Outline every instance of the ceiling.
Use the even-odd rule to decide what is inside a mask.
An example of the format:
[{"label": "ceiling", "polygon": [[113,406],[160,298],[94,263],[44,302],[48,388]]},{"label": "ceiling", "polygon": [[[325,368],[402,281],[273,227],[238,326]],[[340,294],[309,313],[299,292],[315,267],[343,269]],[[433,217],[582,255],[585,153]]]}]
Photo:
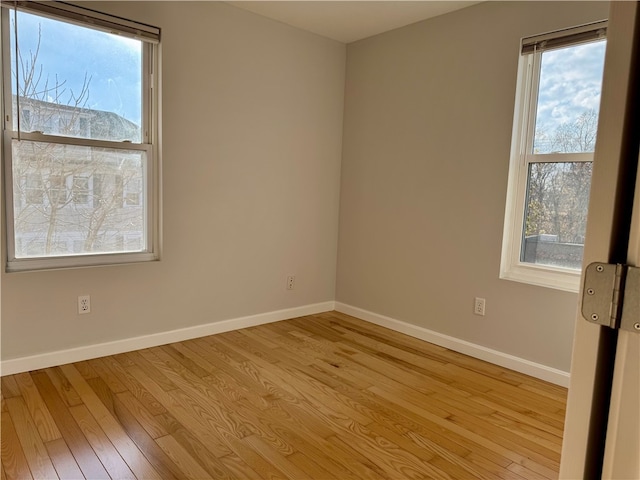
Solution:
[{"label": "ceiling", "polygon": [[349,43],[390,30],[466,7],[481,2],[475,1],[370,1],[363,0],[341,1],[265,1],[232,1],[226,2],[235,6],[298,28],[345,43]]}]

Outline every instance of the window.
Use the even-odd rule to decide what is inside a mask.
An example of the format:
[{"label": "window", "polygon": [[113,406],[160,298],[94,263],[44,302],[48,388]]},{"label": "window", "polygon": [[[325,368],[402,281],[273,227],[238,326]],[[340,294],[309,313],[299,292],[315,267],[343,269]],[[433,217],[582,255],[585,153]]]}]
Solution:
[{"label": "window", "polygon": [[[7,271],[69,267],[154,260],[158,258],[158,181],[157,120],[158,80],[153,74],[157,58],[158,29],[60,2],[19,2],[2,3],[2,67],[4,89],[3,142],[6,175]],[[139,240],[124,242],[125,237]]]},{"label": "window", "polygon": [[64,175],[49,175],[49,186],[48,191],[49,195],[49,206],[53,211],[58,207],[64,207],[68,200],[68,195],[66,181],[67,180]]},{"label": "window", "polygon": [[129,206],[139,206],[142,195],[141,183],[140,178],[132,178],[127,181],[126,187],[124,193],[124,205]]},{"label": "window", "polygon": [[578,292],[583,251],[593,156],[595,146],[606,40],[606,22],[592,24],[522,40],[513,132],[500,278]]},{"label": "window", "polygon": [[73,199],[74,203],[79,204],[87,204],[89,196],[89,177],[85,176],[74,176],[73,181]]},{"label": "window", "polygon": [[44,193],[43,189],[41,175],[33,173],[28,173],[26,176],[25,192],[26,200],[27,205],[42,205],[44,200]]}]

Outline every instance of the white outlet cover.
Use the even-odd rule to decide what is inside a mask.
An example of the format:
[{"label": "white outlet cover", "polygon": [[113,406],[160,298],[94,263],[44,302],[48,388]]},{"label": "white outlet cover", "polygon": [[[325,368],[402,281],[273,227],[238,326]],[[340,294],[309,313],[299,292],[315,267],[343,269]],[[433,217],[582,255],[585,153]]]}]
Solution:
[{"label": "white outlet cover", "polygon": [[79,296],[78,299],[78,314],[87,314],[91,312],[91,308],[90,297],[89,295],[85,295],[83,296]]}]

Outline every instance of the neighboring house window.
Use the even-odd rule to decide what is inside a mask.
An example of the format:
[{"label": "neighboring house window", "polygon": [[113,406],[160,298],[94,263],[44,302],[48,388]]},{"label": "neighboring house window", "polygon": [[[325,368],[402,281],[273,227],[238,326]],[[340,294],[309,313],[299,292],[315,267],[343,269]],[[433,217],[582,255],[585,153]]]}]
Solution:
[{"label": "neighboring house window", "polygon": [[518,77],[501,267],[501,278],[578,292],[586,223],[593,156],[595,147],[606,40],[606,21],[522,40]]},{"label": "neighboring house window", "polygon": [[25,180],[25,199],[27,205],[42,205],[44,200],[44,192],[43,188],[41,175],[36,173],[27,173]]},{"label": "neighboring house window", "polygon": [[132,178],[128,180],[126,185],[124,189],[124,206],[139,206],[143,195],[142,188],[142,183],[140,178]]},{"label": "neighboring house window", "polygon": [[[158,77],[154,75],[160,31],[156,28],[59,2],[18,2],[2,2],[2,56],[4,79],[3,150],[6,154],[7,174],[6,203],[7,241],[7,271],[42,269],[154,260],[158,258],[158,156]],[[139,242],[124,242],[124,238],[140,238]]]},{"label": "neighboring house window", "polygon": [[99,208],[103,202],[102,195],[103,189],[104,191],[105,176],[101,174],[94,174],[92,178],[92,205],[94,209]]},{"label": "neighboring house window", "polygon": [[83,205],[88,203],[89,195],[89,177],[85,176],[74,176],[73,181],[73,199],[74,203]]},{"label": "neighboring house window", "polygon": [[63,206],[67,203],[68,197],[66,182],[66,178],[62,175],[53,175],[49,175],[49,189],[48,187],[50,209],[54,210],[58,207]]}]

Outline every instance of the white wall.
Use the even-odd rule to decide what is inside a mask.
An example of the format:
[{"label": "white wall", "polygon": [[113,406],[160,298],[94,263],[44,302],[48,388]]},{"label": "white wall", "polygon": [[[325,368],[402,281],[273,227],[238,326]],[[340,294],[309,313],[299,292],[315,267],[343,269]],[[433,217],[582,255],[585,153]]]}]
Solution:
[{"label": "white wall", "polygon": [[[2,360],[6,360],[118,340],[334,300],[335,284],[345,58],[345,45],[274,22],[223,3],[207,2],[91,2],[88,7],[161,27],[162,31],[162,86],[163,252],[161,262],[133,265],[26,273],[2,274]],[[77,316],[76,299],[79,294],[91,294],[92,314]],[[286,275],[296,274],[296,290],[285,291]]]},{"label": "white wall", "polygon": [[[520,38],[608,17],[608,4],[593,2],[487,2],[348,45],[339,250],[336,298],[339,302],[567,372],[569,368],[577,295],[498,279],[514,103]],[[486,317],[471,315],[474,296],[487,298]]]}]

